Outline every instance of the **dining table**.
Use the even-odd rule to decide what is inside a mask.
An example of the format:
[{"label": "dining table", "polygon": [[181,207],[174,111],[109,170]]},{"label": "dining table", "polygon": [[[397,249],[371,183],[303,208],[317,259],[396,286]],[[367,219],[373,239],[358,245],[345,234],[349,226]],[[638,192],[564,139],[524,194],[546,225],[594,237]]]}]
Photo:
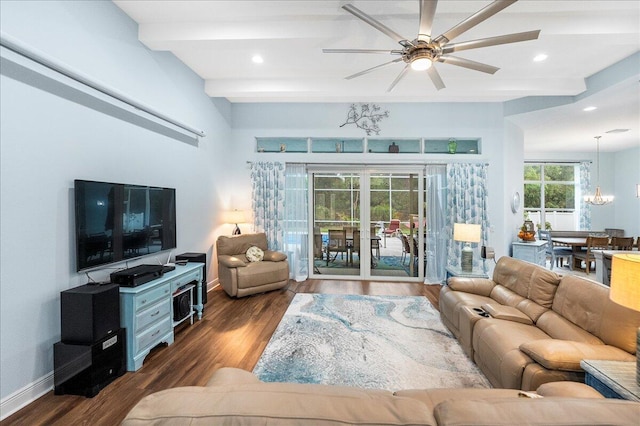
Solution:
[{"label": "dining table", "polygon": [[[587,247],[587,237],[552,237],[551,240],[554,245],[565,246],[571,247],[573,253],[581,252],[584,247]],[[572,260],[570,263],[570,269],[573,270],[575,266],[576,258],[575,256],[572,256]]]}]

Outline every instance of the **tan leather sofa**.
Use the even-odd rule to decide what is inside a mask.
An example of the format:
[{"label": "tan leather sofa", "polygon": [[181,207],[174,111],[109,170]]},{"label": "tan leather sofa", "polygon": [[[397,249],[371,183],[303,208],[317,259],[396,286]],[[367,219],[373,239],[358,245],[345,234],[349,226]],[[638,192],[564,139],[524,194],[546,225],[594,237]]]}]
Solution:
[{"label": "tan leather sofa", "polygon": [[581,359],[597,359],[635,361],[636,331],[640,324],[640,313],[613,303],[609,298],[609,288],[597,282],[571,275],[561,276],[540,266],[508,257],[503,257],[497,262],[492,279],[451,277],[440,293],[439,304],[442,320],[458,339],[465,351],[495,387],[528,390],[532,390],[547,382],[567,380],[572,381],[584,381],[584,373],[580,366]]},{"label": "tan leather sofa", "polygon": [[[231,236],[220,236],[216,242],[219,280],[223,288],[228,295],[234,297],[241,297],[283,288],[287,285],[289,277],[289,267],[286,254],[280,252],[268,250],[266,233],[256,233]],[[246,255],[248,249],[254,246],[264,251],[264,258],[260,261],[250,262]]]},{"label": "tan leather sofa", "polygon": [[127,426],[160,425],[251,425],[272,426],[311,425],[315,426],[336,425],[510,425],[637,425],[640,403],[602,398],[598,392],[583,384],[566,382],[543,385],[536,393],[544,398],[518,398],[518,391],[509,389],[423,389],[392,392],[387,391],[311,384],[261,383],[252,373],[232,368],[222,368],[215,373],[206,386],[176,388],[158,392],[142,399],[128,414],[121,425]]}]

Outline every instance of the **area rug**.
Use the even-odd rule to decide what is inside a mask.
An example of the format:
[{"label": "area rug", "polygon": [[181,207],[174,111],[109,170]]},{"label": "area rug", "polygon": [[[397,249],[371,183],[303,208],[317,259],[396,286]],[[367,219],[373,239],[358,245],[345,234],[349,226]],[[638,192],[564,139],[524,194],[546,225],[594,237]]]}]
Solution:
[{"label": "area rug", "polygon": [[317,294],[296,294],[253,371],[264,382],[314,383],[394,390],[417,388],[457,388],[466,387],[487,388],[491,385],[478,369],[466,356],[456,340],[441,322],[439,314],[425,297],[337,295]]}]

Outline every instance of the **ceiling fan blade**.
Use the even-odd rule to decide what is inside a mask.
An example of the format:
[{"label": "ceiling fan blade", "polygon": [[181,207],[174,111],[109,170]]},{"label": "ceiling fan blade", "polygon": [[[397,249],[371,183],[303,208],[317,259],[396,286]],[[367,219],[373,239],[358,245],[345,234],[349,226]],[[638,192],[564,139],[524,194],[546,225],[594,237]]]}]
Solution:
[{"label": "ceiling fan blade", "polygon": [[444,54],[483,47],[519,42],[537,39],[540,33],[540,29],[539,30],[531,31],[498,36],[475,40],[445,45],[442,50]]},{"label": "ceiling fan blade", "polygon": [[456,37],[477,25],[487,19],[509,6],[518,0],[495,0],[494,2],[467,18],[436,38],[435,41],[443,45],[454,39]]},{"label": "ceiling fan blade", "polygon": [[403,60],[402,58],[398,58],[396,59],[386,63],[381,64],[365,70],[349,76],[345,77],[345,79],[349,80],[363,75],[382,67],[395,63],[399,62]]},{"label": "ceiling fan blade", "polygon": [[437,0],[420,0],[420,21],[418,39],[424,41],[429,42],[431,41],[432,25],[437,5]]},{"label": "ceiling fan blade", "polygon": [[402,54],[402,50],[394,50],[372,49],[322,49],[323,53],[360,53],[383,54]]},{"label": "ceiling fan blade", "polygon": [[489,65],[466,59],[457,57],[443,55],[437,60],[440,62],[459,66],[478,71],[484,72],[489,74],[493,74],[499,70],[499,68]]},{"label": "ceiling fan blade", "polygon": [[350,4],[342,5],[342,8],[385,34],[393,39],[397,42],[404,45],[403,42],[406,43],[407,39],[386,26],[365,13],[354,6]]},{"label": "ceiling fan blade", "polygon": [[434,85],[438,91],[446,87],[444,83],[434,65],[432,65],[428,70],[427,68],[427,73]]},{"label": "ceiling fan blade", "polygon": [[405,75],[409,69],[410,65],[411,64],[407,64],[396,78],[392,83],[387,90],[387,93],[391,92],[393,89],[398,83]]}]

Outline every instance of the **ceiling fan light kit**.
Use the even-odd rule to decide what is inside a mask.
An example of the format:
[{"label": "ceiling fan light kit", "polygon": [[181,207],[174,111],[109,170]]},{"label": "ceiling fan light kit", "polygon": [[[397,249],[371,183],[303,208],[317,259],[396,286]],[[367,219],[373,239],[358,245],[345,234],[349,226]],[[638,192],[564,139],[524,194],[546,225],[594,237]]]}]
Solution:
[{"label": "ceiling fan light kit", "polygon": [[435,38],[431,37],[432,25],[437,5],[437,0],[419,0],[420,8],[419,30],[417,38],[409,40],[354,6],[346,3],[342,8],[394,40],[401,46],[401,50],[365,49],[323,49],[323,53],[366,53],[399,55],[401,57],[346,77],[350,79],[358,77],[388,65],[400,62],[405,62],[405,66],[387,90],[388,93],[396,86],[410,68],[417,71],[425,71],[438,91],[446,87],[434,65],[435,61],[462,67],[490,74],[494,74],[499,68],[489,65],[450,55],[453,52],[537,39],[540,31],[536,30],[450,44],[450,41],[489,18],[518,0],[497,0],[482,9]]}]

